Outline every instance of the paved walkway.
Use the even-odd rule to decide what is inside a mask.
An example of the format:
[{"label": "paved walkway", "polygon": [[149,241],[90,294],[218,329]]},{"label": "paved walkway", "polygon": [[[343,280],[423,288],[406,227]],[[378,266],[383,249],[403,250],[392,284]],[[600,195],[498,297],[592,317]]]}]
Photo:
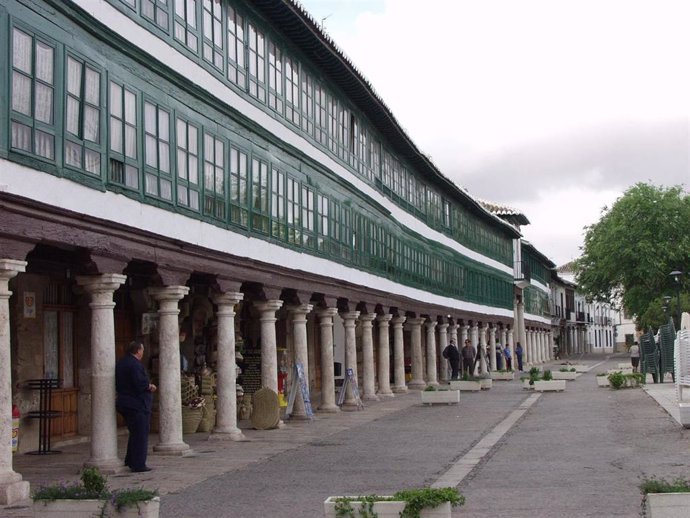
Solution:
[{"label": "paved walkway", "polygon": [[[596,387],[595,373],[614,367],[621,357],[602,364],[599,356],[582,360],[595,368],[570,383],[565,393],[537,395],[523,390],[519,381],[495,383],[491,391],[474,394],[463,393],[460,405],[420,406],[417,392],[368,404],[364,411],[321,415],[313,422],[295,422],[280,430],[264,431],[245,429],[249,442],[207,442],[205,433],[184,436],[196,453],[184,458],[150,456],[151,473],[110,476],[111,488],[141,486],[158,489],[163,496],[161,517],[223,517],[322,516],[322,501],[332,494],[388,493],[402,487],[457,485],[468,500],[457,516],[637,516],[640,497],[637,488],[641,476],[685,476],[690,457],[686,443],[690,435],[662,409],[668,407],[672,415],[675,390],[671,383],[648,386],[645,390],[612,391]],[[74,481],[89,452],[87,443],[62,448],[63,453],[46,458],[24,455],[15,456],[15,468],[35,487],[60,480]],[[23,518],[34,517],[29,503],[0,510],[0,516]],[[124,449],[126,436],[122,436],[120,447]]]}]

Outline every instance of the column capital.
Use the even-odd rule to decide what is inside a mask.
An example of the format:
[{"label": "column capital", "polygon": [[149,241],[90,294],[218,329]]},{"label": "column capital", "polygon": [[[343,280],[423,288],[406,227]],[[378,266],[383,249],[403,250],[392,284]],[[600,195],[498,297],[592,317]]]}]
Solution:
[{"label": "column capital", "polygon": [[148,288],[148,293],[156,300],[160,302],[167,301],[179,301],[187,295],[189,291],[189,287],[185,286],[177,286],[173,285],[173,286],[156,287]]},{"label": "column capital", "polygon": [[414,326],[419,326],[424,323],[427,319],[420,317],[414,317],[412,318],[408,318],[406,321],[407,324]]},{"label": "column capital", "polygon": [[437,326],[437,322],[435,321],[426,321],[425,324],[425,328],[426,326],[427,330],[433,330]]},{"label": "column capital", "polygon": [[365,314],[360,314],[359,319],[363,322],[371,323],[376,317],[376,313],[367,313]]},{"label": "column capital", "polygon": [[281,308],[283,304],[283,301],[278,299],[270,299],[272,300],[260,301],[255,301],[254,305],[256,309],[263,313],[263,312],[267,312],[271,311],[274,312]]},{"label": "column capital", "polygon": [[9,259],[0,259],[0,278],[9,279],[13,277],[19,273],[25,272],[26,267],[28,263],[26,261]]},{"label": "column capital", "polygon": [[394,316],[391,320],[391,324],[395,327],[401,327],[406,321],[406,317],[404,316]]},{"label": "column capital", "polygon": [[495,337],[497,329],[495,328],[497,327],[491,327],[489,330],[490,334]]},{"label": "column capital", "polygon": [[452,332],[457,331],[459,328],[460,327],[459,324],[450,324],[449,326],[449,330]]},{"label": "column capital", "polygon": [[319,318],[330,318],[332,319],[337,313],[338,315],[338,311],[336,307],[329,307],[325,308],[320,308],[316,313]]},{"label": "column capital", "polygon": [[441,323],[436,325],[440,332],[447,331],[449,324],[447,323]]},{"label": "column capital", "polygon": [[286,306],[286,310],[293,315],[293,319],[301,317],[304,318],[309,313],[313,310],[313,305],[304,303],[304,304]]},{"label": "column capital", "polygon": [[360,315],[360,311],[351,311],[347,312],[342,312],[338,314],[345,323],[346,326],[348,322],[349,322],[353,324],[354,326],[354,320],[358,319]]},{"label": "column capital", "polygon": [[226,292],[224,293],[217,294],[212,297],[213,303],[219,306],[234,306],[243,300],[244,294],[240,292]]},{"label": "column capital", "polygon": [[394,315],[390,314],[384,314],[382,315],[378,315],[376,318],[377,322],[381,324],[386,323],[384,324],[388,324],[388,322],[390,322]]},{"label": "column capital", "polygon": [[100,275],[82,276],[77,276],[75,280],[87,293],[113,292],[126,282],[127,276],[120,274],[98,274]]}]

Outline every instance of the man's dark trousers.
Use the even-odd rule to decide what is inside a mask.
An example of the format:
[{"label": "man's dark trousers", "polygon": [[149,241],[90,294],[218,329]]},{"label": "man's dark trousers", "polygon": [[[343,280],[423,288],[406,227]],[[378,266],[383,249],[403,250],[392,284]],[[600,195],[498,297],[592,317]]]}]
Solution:
[{"label": "man's dark trousers", "polygon": [[117,408],[118,412],[122,415],[128,427],[129,435],[127,449],[127,453],[125,457],[125,464],[134,470],[139,470],[146,467],[146,462],[148,446],[148,440],[150,425],[150,413],[143,410],[121,408]]}]

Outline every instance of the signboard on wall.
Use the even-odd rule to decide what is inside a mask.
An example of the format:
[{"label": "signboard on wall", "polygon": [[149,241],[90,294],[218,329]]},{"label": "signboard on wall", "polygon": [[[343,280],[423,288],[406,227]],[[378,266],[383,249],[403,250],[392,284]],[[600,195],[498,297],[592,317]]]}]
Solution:
[{"label": "signboard on wall", "polygon": [[27,292],[29,291],[23,293],[23,314],[24,318],[36,318],[36,301],[35,292]]}]

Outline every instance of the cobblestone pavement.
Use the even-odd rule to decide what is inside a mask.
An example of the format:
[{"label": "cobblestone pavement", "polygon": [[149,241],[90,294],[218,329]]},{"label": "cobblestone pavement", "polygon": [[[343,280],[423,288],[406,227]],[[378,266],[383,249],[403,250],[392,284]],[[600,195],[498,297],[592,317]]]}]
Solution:
[{"label": "cobblestone pavement", "polygon": [[[467,499],[466,505],[454,511],[453,517],[536,517],[639,516],[641,498],[637,487],[644,476],[672,477],[687,476],[689,434],[658,402],[663,402],[672,411],[673,386],[669,383],[650,386],[648,390],[611,390],[597,387],[595,374],[617,365],[624,358],[613,358],[601,364],[603,358],[591,356],[581,362],[595,367],[568,384],[566,392],[535,395],[523,389],[520,381],[496,382],[491,390],[478,393],[462,393],[460,405],[421,406],[418,391],[368,404],[364,411],[317,415],[315,422],[293,422],[278,431],[244,430],[249,442],[207,442],[205,433],[185,436],[195,453],[188,457],[149,456],[152,472],[141,474],[125,473],[108,478],[111,488],[140,486],[158,489],[162,495],[162,518],[224,517],[232,518],[323,517],[323,501],[328,495],[390,493],[398,489],[454,481]],[[59,480],[76,481],[81,464],[88,458],[88,443],[62,447],[63,453],[46,459],[25,455],[16,456],[14,466],[34,487]],[[11,518],[34,517],[29,502],[0,510],[0,516]],[[120,436],[122,450],[127,436]]]}]

